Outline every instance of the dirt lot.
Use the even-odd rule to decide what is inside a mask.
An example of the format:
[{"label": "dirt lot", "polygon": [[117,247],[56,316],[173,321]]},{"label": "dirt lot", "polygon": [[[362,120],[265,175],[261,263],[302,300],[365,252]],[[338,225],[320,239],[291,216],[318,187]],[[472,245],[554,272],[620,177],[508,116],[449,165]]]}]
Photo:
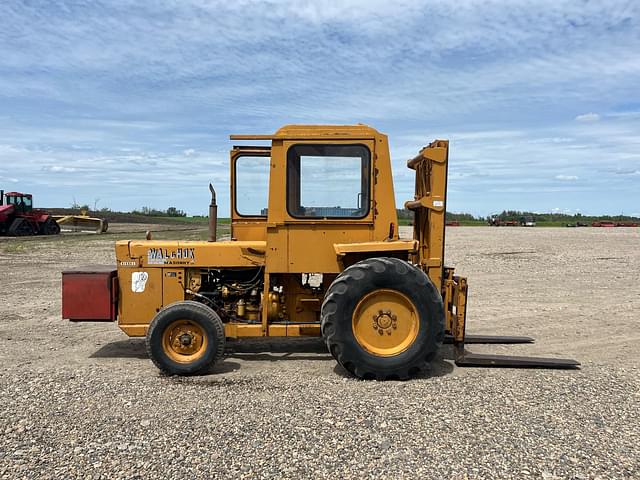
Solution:
[{"label": "dirt lot", "polygon": [[[536,345],[472,347],[476,351],[573,357],[584,363],[580,371],[460,369],[452,365],[450,349],[444,347],[430,375],[408,382],[364,382],[347,377],[318,341],[233,343],[228,358],[210,375],[186,379],[161,377],[146,356],[142,340],[130,340],[113,324],[73,324],[60,319],[60,271],[79,265],[114,263],[113,240],[124,235],[64,235],[56,239],[0,239],[0,359],[0,478],[150,478],[489,478],[640,478],[640,328],[640,229],[581,229],[457,228],[447,230],[447,261],[470,279],[469,332],[531,335],[537,338]],[[156,236],[200,238],[203,231],[161,232]],[[132,237],[141,238],[143,229],[136,224]]]}]

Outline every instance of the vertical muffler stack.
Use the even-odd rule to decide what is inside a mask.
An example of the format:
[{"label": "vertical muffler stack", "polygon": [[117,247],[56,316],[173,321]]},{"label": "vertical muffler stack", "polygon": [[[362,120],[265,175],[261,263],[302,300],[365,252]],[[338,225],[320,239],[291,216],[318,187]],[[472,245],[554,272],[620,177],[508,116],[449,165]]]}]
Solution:
[{"label": "vertical muffler stack", "polygon": [[211,184],[209,184],[209,189],[211,193],[211,202],[209,208],[209,235],[208,242],[216,242],[217,220],[217,213],[216,194],[215,190]]}]

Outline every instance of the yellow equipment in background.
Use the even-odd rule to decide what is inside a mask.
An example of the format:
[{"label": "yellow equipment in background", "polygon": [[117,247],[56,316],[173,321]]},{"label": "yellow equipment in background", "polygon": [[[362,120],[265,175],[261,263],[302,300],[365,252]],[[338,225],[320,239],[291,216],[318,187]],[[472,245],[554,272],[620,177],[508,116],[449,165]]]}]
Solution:
[{"label": "yellow equipment in background", "polygon": [[[473,337],[465,335],[467,281],[443,265],[449,141],[437,140],[424,147],[407,165],[415,172],[415,196],[404,206],[415,212],[413,240],[400,239],[387,137],[369,126],[318,126],[288,125],[271,135],[231,135],[232,141],[270,141],[270,145],[234,146],[230,153],[231,179],[231,240],[216,242],[214,217],[209,241],[170,241],[136,240],[116,242],[117,272],[70,272],[63,280],[63,316],[75,320],[90,318],[117,320],[119,327],[130,336],[146,336],[147,350],[152,361],[165,373],[184,375],[205,372],[223,356],[226,338],[323,336],[330,354],[350,373],[364,379],[406,379],[426,370],[444,340],[454,344],[460,366],[512,366],[573,368],[580,364],[572,360],[476,355],[465,351],[465,343],[519,343],[533,341],[526,337]],[[212,189],[211,216],[216,216],[215,193]],[[90,306],[85,303],[88,289],[93,287]]]},{"label": "yellow equipment in background", "polygon": [[63,230],[80,231],[91,231],[99,234],[107,232],[108,228],[108,220],[89,216],[87,210],[81,210],[79,215],[54,215],[53,217],[57,223]]}]

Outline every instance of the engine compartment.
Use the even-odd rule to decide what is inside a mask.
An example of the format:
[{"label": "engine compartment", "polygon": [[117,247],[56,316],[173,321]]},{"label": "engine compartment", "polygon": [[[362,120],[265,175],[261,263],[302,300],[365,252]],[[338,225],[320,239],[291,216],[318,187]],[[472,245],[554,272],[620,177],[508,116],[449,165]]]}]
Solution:
[{"label": "engine compartment", "polygon": [[[216,311],[224,323],[232,322],[250,324],[262,324],[261,308],[265,294],[265,278],[264,267],[257,267],[226,269],[201,269],[193,271],[187,275],[188,287],[184,293],[206,304]],[[300,274],[282,274],[270,275],[269,290],[267,294],[267,323],[319,323],[320,319],[319,313],[324,292],[335,276],[331,276],[314,273],[304,273]]]}]

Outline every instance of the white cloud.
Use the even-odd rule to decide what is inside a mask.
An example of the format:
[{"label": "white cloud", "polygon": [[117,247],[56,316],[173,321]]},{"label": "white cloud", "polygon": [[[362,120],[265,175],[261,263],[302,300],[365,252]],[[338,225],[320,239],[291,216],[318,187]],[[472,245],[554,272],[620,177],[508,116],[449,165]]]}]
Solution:
[{"label": "white cloud", "polygon": [[588,123],[598,122],[601,118],[599,114],[590,112],[585,114],[579,115],[575,117],[575,120],[579,122]]},{"label": "white cloud", "polygon": [[195,155],[196,151],[195,149],[191,148],[183,150],[183,154],[186,156],[191,156]]},{"label": "white cloud", "polygon": [[77,169],[73,167],[69,167],[58,165],[47,165],[42,167],[42,170],[45,171],[56,173],[65,173],[76,172]]},{"label": "white cloud", "polygon": [[556,179],[564,181],[573,181],[578,180],[579,177],[574,175],[567,175],[559,174],[561,175],[556,175],[555,178]]}]

